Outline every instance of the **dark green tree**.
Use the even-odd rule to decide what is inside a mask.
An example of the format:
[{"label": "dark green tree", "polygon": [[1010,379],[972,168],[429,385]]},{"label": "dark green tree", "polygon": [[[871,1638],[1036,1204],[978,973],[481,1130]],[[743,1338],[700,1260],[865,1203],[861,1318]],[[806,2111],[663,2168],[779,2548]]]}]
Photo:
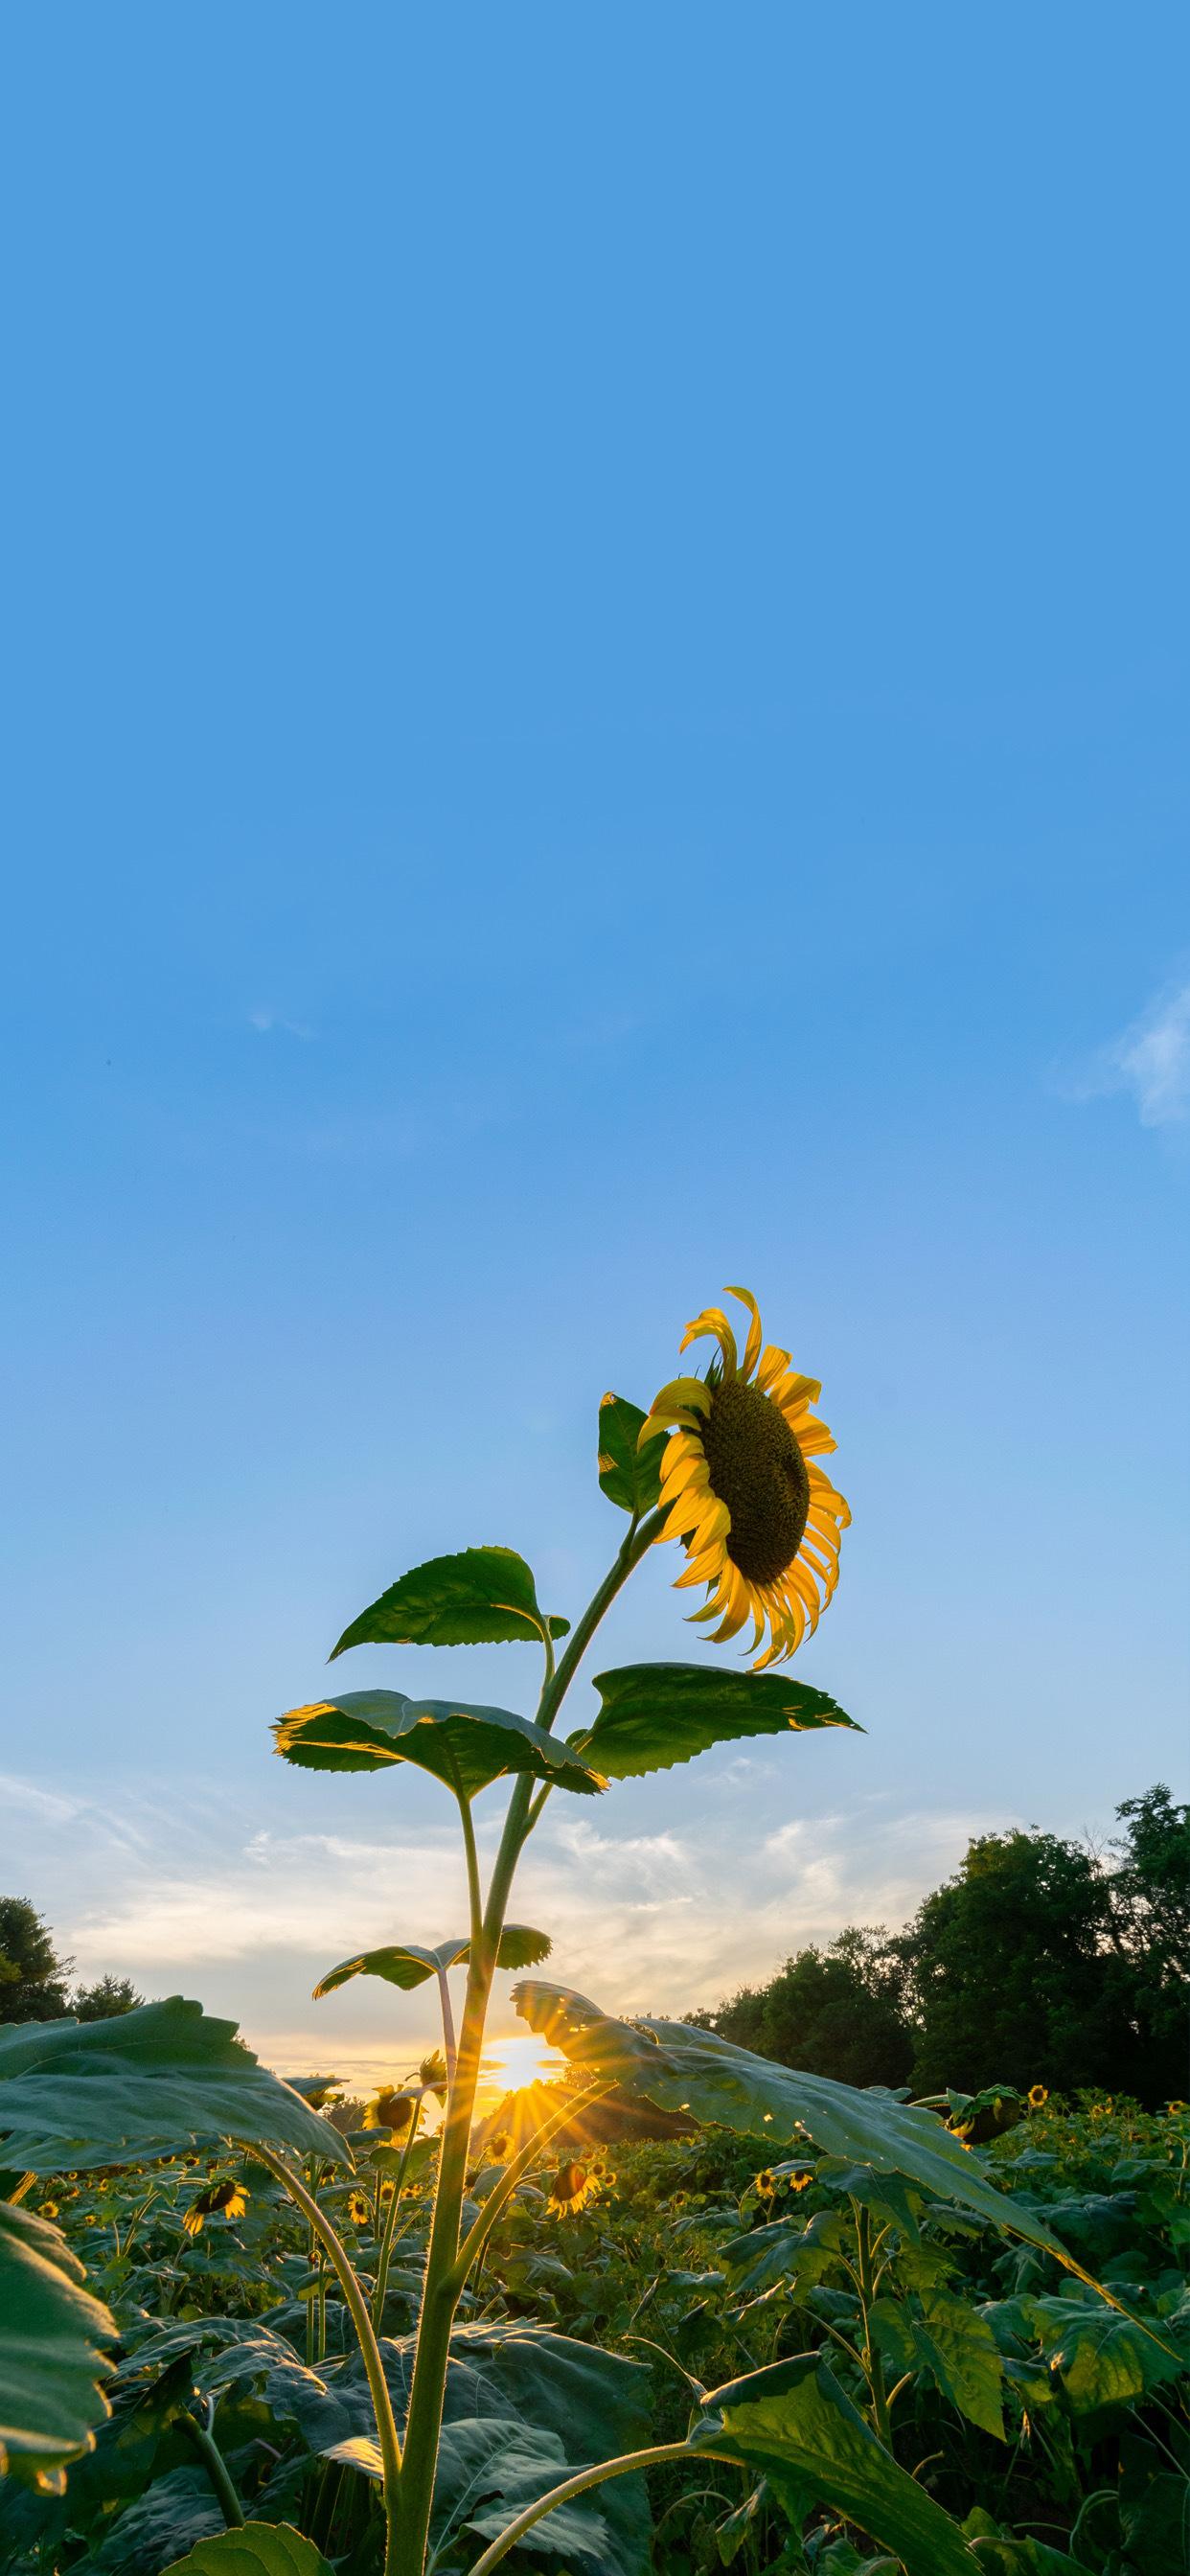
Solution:
[{"label": "dark green tree", "polygon": [[712,2014],[695,2017],[726,2038],[790,2066],[852,2084],[900,2087],[910,2082],[915,2038],[906,2016],[907,1967],[881,1928],[849,1927],[825,1948],[810,1945],[788,1959],[767,1987],[743,1990]]},{"label": "dark green tree", "polygon": [[56,2019],[67,2012],[66,1980],[72,1962],[58,1959],[49,1930],[30,1902],[13,1897],[0,1897],[0,2021],[15,2022]]},{"label": "dark green tree", "polygon": [[1112,1844],[1107,1880],[1113,1946],[1125,1976],[1143,2069],[1136,2088],[1150,2101],[1190,2089],[1190,1806],[1175,1804],[1167,1785],[1159,1783],[1144,1796],[1124,1802],[1116,1812],[1127,1831]]},{"label": "dark green tree", "polygon": [[130,1979],[118,1977],[109,1972],[90,1985],[80,1986],[71,1997],[68,2009],[82,2023],[120,2016],[144,2003],[144,1998],[135,1988]]},{"label": "dark green tree", "polygon": [[946,2085],[973,2091],[995,2080],[1026,2089],[1036,2081],[1066,2092],[1094,2086],[1146,2096],[1171,2089],[1139,2027],[1137,1969],[1114,1938],[1111,1881],[1091,1851],[1051,1835],[1018,1831],[972,1840],[959,1872],[926,1900],[897,1946],[908,1970],[920,2035],[913,2066],[914,2088],[931,2092]]}]

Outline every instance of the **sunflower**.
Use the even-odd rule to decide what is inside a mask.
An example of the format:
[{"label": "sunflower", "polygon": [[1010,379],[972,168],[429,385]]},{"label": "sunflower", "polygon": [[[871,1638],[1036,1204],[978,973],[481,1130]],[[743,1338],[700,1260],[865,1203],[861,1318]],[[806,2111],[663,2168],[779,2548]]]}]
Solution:
[{"label": "sunflower", "polygon": [[1042,2108],[1048,2100],[1048,2089],[1038,2082],[1029,2089],[1028,2100],[1030,2107],[1035,2110]]},{"label": "sunflower", "polygon": [[408,2127],[413,2115],[413,2100],[409,2093],[388,2085],[382,2085],[366,2106],[363,2115],[363,2124],[366,2129],[384,2128],[399,2134]]},{"label": "sunflower", "polygon": [[421,2061],[418,2072],[418,2081],[423,2090],[433,2092],[443,2099],[448,2088],[448,2071],[445,2059],[440,2051],[435,2051]]},{"label": "sunflower", "polygon": [[754,2188],[758,2197],[766,2200],[774,2197],[777,2189],[776,2178],[771,2170],[766,2168],[755,2176]]},{"label": "sunflower", "polygon": [[814,2179],[813,2172],[807,2169],[803,2169],[791,2174],[788,2179],[788,2187],[791,2192],[799,2192],[808,2188]]},{"label": "sunflower", "polygon": [[349,2219],[356,2228],[371,2224],[372,2214],[371,2206],[366,2196],[358,2190],[352,2190],[349,2195],[347,2205]]},{"label": "sunflower", "polygon": [[659,1390],[640,1433],[640,1445],[664,1432],[671,1434],[661,1455],[661,1504],[667,1515],[659,1539],[681,1539],[689,1561],[675,1588],[706,1584],[709,1598],[693,1619],[717,1621],[710,1642],[733,1638],[750,1617],[754,1622],[753,1655],[768,1631],[769,1642],[754,1669],[787,1659],[814,1628],[837,1583],[840,1531],[850,1523],[850,1509],[815,1460],[836,1447],[831,1433],[810,1409],[822,1392],[817,1381],[793,1372],[788,1351],[764,1343],[756,1300],[742,1287],[729,1290],[746,1307],[750,1322],[741,1362],[732,1324],[720,1308],[706,1308],[687,1327],[680,1349],[710,1334],[720,1346],[704,1377],[678,1377]]},{"label": "sunflower", "polygon": [[567,2162],[561,2165],[551,2179],[548,2196],[548,2208],[557,2215],[577,2214],[598,2187],[596,2175],[582,2164]]},{"label": "sunflower", "polygon": [[207,2217],[215,2214],[234,2221],[242,2216],[247,2206],[249,2195],[242,2185],[227,2178],[198,2194],[183,2217],[183,2228],[190,2237],[198,2237]]}]

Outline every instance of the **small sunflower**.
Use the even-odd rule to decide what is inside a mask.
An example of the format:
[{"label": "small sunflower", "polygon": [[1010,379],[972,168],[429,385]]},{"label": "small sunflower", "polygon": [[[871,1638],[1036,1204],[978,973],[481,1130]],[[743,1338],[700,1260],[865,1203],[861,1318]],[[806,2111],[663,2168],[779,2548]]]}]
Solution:
[{"label": "small sunflower", "polygon": [[1042,2108],[1048,2100],[1048,2088],[1038,2083],[1029,2088],[1028,2098],[1029,2106],[1035,2110]]},{"label": "small sunflower", "polygon": [[349,2194],[347,2206],[350,2221],[357,2228],[370,2224],[372,2216],[371,2206],[365,2195],[356,2189]]},{"label": "small sunflower", "polygon": [[421,2061],[418,2073],[419,2084],[423,2090],[433,2092],[443,2099],[448,2089],[448,2071],[445,2059],[441,2052],[435,2051]]},{"label": "small sunflower", "polygon": [[811,2170],[807,2169],[792,2173],[788,2179],[788,2189],[793,2192],[801,2192],[809,2187],[814,2177]]},{"label": "small sunflower", "polygon": [[206,2218],[215,2214],[233,2221],[242,2216],[247,2206],[249,2195],[242,2185],[231,2179],[225,2179],[198,2194],[183,2217],[184,2231],[193,2238],[201,2233]]},{"label": "small sunflower", "polygon": [[758,2197],[767,2200],[774,2197],[777,2189],[776,2177],[771,2170],[766,2168],[755,2176],[754,2187]]},{"label": "small sunflower", "polygon": [[819,1382],[793,1372],[789,1352],[764,1343],[756,1300],[744,1288],[729,1289],[748,1311],[749,1325],[742,1362],[732,1324],[720,1308],[706,1308],[687,1327],[680,1349],[710,1334],[720,1348],[705,1377],[678,1377],[661,1389],[640,1432],[641,1445],[661,1432],[672,1433],[661,1455],[661,1504],[668,1514],[659,1538],[681,1540],[689,1561],[675,1588],[705,1583],[709,1598],[693,1619],[717,1621],[710,1642],[733,1638],[750,1617],[754,1622],[753,1655],[768,1631],[769,1642],[754,1669],[789,1658],[815,1626],[837,1583],[840,1533],[850,1523],[850,1509],[815,1460],[836,1447],[831,1433],[810,1409],[821,1393]]},{"label": "small sunflower", "polygon": [[408,2127],[413,2115],[413,2100],[410,2094],[395,2087],[386,2085],[380,2087],[364,2109],[363,2124],[366,2129],[385,2128],[398,2134]]},{"label": "small sunflower", "polygon": [[1179,2099],[1172,2099],[1166,2103],[1167,2114],[1173,2116],[1185,2113],[1188,2107],[1187,2103]]},{"label": "small sunflower", "polygon": [[40,2204],[37,2213],[41,2218],[51,2221],[56,2219],[59,2214],[59,2204],[51,2199]]},{"label": "small sunflower", "polygon": [[485,2155],[488,2163],[493,2165],[502,2164],[508,2159],[512,2146],[512,2139],[509,2132],[503,2131],[493,2136],[486,2144]]},{"label": "small sunflower", "polygon": [[551,2179],[548,2196],[548,2208],[557,2215],[577,2214],[598,2188],[596,2175],[586,2167],[576,2162],[566,2162],[561,2165]]}]

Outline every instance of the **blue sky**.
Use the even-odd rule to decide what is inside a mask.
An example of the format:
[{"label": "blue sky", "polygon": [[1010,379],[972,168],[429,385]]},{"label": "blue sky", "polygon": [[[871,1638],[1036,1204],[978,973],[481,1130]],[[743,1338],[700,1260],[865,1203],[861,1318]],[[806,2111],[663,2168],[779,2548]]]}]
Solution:
[{"label": "blue sky", "polygon": [[[458,1929],[449,1808],[428,1783],[311,1779],[270,1759],[268,1719],[324,1687],[324,1655],[348,1618],[408,1563],[477,1540],[521,1547],[554,1608],[580,1608],[619,1536],[593,1475],[594,1407],[609,1384],[647,1402],[693,1310],[741,1278],[823,1392],[854,1517],[837,1602],[798,1664],[869,1729],[668,1774],[545,1822],[519,1908],[554,1928],[561,1973],[614,2003],[703,2003],[850,1919],[901,1918],[979,1830],[1013,1821],[1104,1831],[1119,1799],[1186,1771],[1184,1266],[1190,1054],[1187,876],[1183,12],[709,9],[326,11],[260,6],[10,19],[3,36],[5,313],[6,1093],[6,1883],[37,1901],[79,1960],[234,2011],[275,2058],[372,2065],[425,2033],[417,2004],[307,2000],[317,1971],[362,1942]],[[359,1655],[335,1677],[531,1705],[533,1658],[509,1649]],[[693,1652],[659,1553],[619,1609],[594,1664]]]}]

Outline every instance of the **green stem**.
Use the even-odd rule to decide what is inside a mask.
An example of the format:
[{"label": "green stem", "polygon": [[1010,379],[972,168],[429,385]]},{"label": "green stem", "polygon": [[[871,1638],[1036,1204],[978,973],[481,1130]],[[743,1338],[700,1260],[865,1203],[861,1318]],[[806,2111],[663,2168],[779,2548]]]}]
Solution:
[{"label": "green stem", "polygon": [[559,1708],[585,1650],[609,1605],[658,1534],[667,1515],[659,1508],[639,1522],[633,1522],[611,1568],[580,1619],[555,1670],[543,1688],[535,1723],[550,1732]]},{"label": "green stem", "polygon": [[385,2215],[383,2235],[381,2240],[372,2310],[372,2320],[377,2334],[381,2332],[394,2234],[404,2178],[420,2120],[423,2098],[419,2095],[415,2102],[407,2138]]},{"label": "green stem", "polygon": [[482,2255],[492,2232],[517,2185],[552,2137],[593,2100],[601,2098],[614,2088],[608,2083],[569,2098],[563,2106],[540,2125],[526,2145],[511,2161],[461,2246],[454,2274],[456,2287],[460,2292],[477,2257]]},{"label": "green stem", "polygon": [[891,2431],[882,2357],[872,2337],[869,2314],[874,2295],[870,2213],[853,2199],[852,2206],[856,2222],[858,2258],[858,2286],[863,2326],[863,2365],[871,2393],[874,2428],[880,2441],[891,2451]]},{"label": "green stem", "polygon": [[486,2549],[470,2571],[470,2576],[487,2576],[525,2534],[548,2513],[586,2491],[613,2478],[684,2457],[700,2462],[714,2458],[740,2468],[744,2464],[730,2454],[700,2448],[694,2452],[686,2442],[675,2442],[642,2449],[580,2471],[530,2506]]},{"label": "green stem", "polygon": [[387,2539],[384,2576],[396,2576],[395,2537],[402,2465],[400,2445],[377,2338],[360,2284],[341,2239],[303,2182],[272,2149],[259,2144],[252,2149],[255,2156],[285,2188],[323,2245],[340,2283],[361,2350],[373,2406],[383,2470]]},{"label": "green stem", "polygon": [[[519,1857],[533,1822],[533,1779],[522,1773],[514,1784],[480,1922],[477,1868],[469,1807],[459,1798],[473,1907],[467,1989],[455,2073],[443,2133],[406,2430],[404,2462],[395,2535],[396,2555],[385,2576],[423,2576],[452,2331],[459,2297],[460,2219],[488,2005],[505,1914]],[[553,1725],[570,1682],[602,1616],[661,1527],[664,1516],[659,1510],[631,1527],[612,1566],[577,1625],[561,1661],[552,1669],[549,1648],[536,1722],[547,1732]]]},{"label": "green stem", "polygon": [[245,2515],[233,2481],[222,2454],[212,2436],[196,2417],[183,2409],[177,2419],[179,2427],[196,2452],[218,2499],[227,2528],[239,2528],[245,2525]]}]

